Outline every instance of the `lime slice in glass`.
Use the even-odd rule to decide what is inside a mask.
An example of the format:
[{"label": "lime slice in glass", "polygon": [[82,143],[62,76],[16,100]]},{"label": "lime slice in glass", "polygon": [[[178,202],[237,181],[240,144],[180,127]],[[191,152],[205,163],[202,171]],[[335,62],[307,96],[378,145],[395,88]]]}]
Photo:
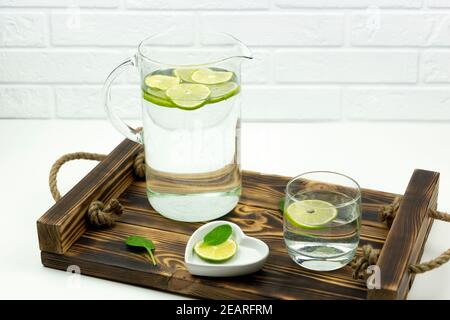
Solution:
[{"label": "lime slice in glass", "polygon": [[177,77],[186,82],[194,82],[192,79],[192,74],[199,69],[185,68],[180,68],[178,69],[174,69],[173,74]]},{"label": "lime slice in glass", "polygon": [[180,79],[177,77],[170,76],[158,74],[154,74],[156,75],[150,75],[145,78],[145,85],[151,88],[163,90],[166,90],[176,85],[180,82]]},{"label": "lime slice in glass", "polygon": [[285,214],[286,219],[294,226],[302,228],[320,228],[335,219],[337,215],[337,210],[335,206],[328,202],[320,200],[313,199],[309,199],[292,203],[288,207]]},{"label": "lime slice in glass", "polygon": [[193,110],[205,104],[206,100],[209,98],[211,91],[207,86],[200,84],[191,84],[183,83],[174,86],[170,88],[166,91],[166,94],[176,106],[182,109],[189,110]]},{"label": "lime slice in glass", "polygon": [[201,69],[194,71],[191,77],[193,81],[203,84],[217,84],[221,83],[226,82],[232,79],[233,75],[233,72],[225,71],[216,71],[209,69]]},{"label": "lime slice in glass", "polygon": [[214,246],[210,246],[203,243],[203,241],[199,241],[194,248],[194,252],[201,258],[207,261],[212,262],[223,262],[233,257],[237,251],[237,245],[235,241],[231,239],[229,239],[224,242],[218,245]]},{"label": "lime slice in glass", "polygon": [[238,85],[234,82],[227,82],[220,84],[210,85],[208,86],[211,91],[210,100],[212,103],[221,101],[226,99],[238,93],[240,89],[239,85]]}]

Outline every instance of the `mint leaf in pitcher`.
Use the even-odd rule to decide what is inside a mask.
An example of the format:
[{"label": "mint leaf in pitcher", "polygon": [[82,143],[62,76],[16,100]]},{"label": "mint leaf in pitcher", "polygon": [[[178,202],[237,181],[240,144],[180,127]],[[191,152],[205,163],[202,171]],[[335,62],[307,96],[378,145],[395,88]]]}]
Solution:
[{"label": "mint leaf in pitcher", "polygon": [[203,243],[206,245],[211,246],[215,246],[220,244],[226,241],[231,236],[232,232],[232,227],[228,224],[224,224],[218,226],[213,229],[207,234],[205,236],[203,239]]}]

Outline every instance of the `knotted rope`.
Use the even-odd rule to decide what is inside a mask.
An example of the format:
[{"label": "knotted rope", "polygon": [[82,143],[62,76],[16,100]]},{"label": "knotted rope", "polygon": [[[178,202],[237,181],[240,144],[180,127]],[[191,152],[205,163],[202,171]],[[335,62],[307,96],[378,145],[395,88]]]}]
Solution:
[{"label": "knotted rope", "polygon": [[[364,279],[368,276],[366,272],[368,266],[376,264],[381,250],[375,249],[370,245],[364,245],[362,248],[363,251],[362,256],[354,257],[351,266],[353,270],[353,278],[358,279]],[[450,248],[436,258],[426,262],[410,265],[408,268],[409,272],[415,274],[423,273],[437,268],[450,261]],[[397,196],[394,200],[392,204],[382,207],[379,212],[380,220],[386,223],[389,229],[400,206],[401,198]],[[433,209],[429,209],[428,216],[431,218],[443,221],[450,222],[450,214],[437,211]]]},{"label": "knotted rope", "polygon": [[[102,201],[96,200],[90,204],[87,213],[87,220],[91,225],[99,227],[111,227],[123,211],[123,207],[117,199],[111,199],[108,203],[104,204]],[[52,196],[55,201],[61,200],[61,195],[57,187],[57,175],[61,167],[67,162],[74,160],[88,160],[101,161],[105,159],[108,155],[94,153],[82,152],[77,152],[64,155],[55,162],[51,168],[49,175],[49,185]],[[134,158],[133,167],[134,171],[137,177],[142,178],[145,176],[145,164],[144,160],[145,158],[143,150]]]},{"label": "knotted rope", "polygon": [[354,279],[365,279],[367,276],[366,269],[371,265],[375,265],[378,259],[380,251],[374,248],[370,245],[364,245],[362,248],[362,256],[356,257],[356,255],[351,263],[351,266],[353,270],[353,274],[352,275]]},{"label": "knotted rope", "polygon": [[139,152],[141,153],[137,154],[134,160],[133,164],[133,168],[136,176],[140,178],[144,178],[145,176],[145,156],[144,152]]},{"label": "knotted rope", "polygon": [[105,226],[109,227],[113,225],[118,217],[123,213],[123,207],[117,199],[111,199],[105,207],[103,202],[97,200],[92,202],[89,206],[87,216],[88,220],[92,225],[97,226]]},{"label": "knotted rope", "polygon": [[390,228],[393,222],[396,213],[400,205],[401,197],[396,197],[391,205],[387,205],[382,207],[379,211],[379,217],[381,221],[386,223],[389,229]]}]

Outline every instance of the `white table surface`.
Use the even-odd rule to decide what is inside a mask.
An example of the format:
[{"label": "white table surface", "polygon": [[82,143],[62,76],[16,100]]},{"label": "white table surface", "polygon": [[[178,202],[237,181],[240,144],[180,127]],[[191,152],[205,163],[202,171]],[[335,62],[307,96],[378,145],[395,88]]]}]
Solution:
[{"label": "white table surface", "polygon": [[[40,260],[36,226],[36,220],[54,203],[48,188],[48,172],[53,162],[60,156],[68,152],[83,151],[108,153],[123,139],[106,120],[0,120],[0,193],[1,197],[0,252],[0,299],[9,299],[174,299],[183,297],[166,293],[86,276],[82,276],[75,282],[68,273],[43,267]],[[242,123],[242,168],[270,173],[293,175],[312,170],[332,170],[350,175],[364,187],[398,193],[403,193],[415,167],[441,172],[439,210],[450,210],[450,148],[448,141],[450,134],[450,124],[440,123],[378,123],[332,122],[328,123]],[[450,299],[450,263],[440,268],[417,276],[409,295],[409,299]],[[450,246],[450,224],[435,221],[424,251],[423,261],[435,257]],[[62,192],[66,192],[94,166],[95,162],[79,161],[64,167],[59,176],[59,185]]]}]

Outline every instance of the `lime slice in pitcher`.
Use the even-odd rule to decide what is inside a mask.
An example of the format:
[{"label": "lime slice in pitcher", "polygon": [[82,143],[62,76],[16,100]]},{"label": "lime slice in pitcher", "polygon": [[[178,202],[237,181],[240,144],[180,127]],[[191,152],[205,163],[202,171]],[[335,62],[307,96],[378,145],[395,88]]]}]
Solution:
[{"label": "lime slice in pitcher", "polygon": [[170,107],[174,108],[177,106],[164,95],[163,97],[161,93],[162,92],[155,94],[157,92],[153,91],[149,91],[148,89],[144,91],[142,91],[144,99],[154,104],[165,107]]},{"label": "lime slice in pitcher", "polygon": [[146,93],[156,97],[159,98],[164,99],[168,99],[167,95],[165,94],[165,90],[156,89],[149,87],[147,87],[143,86],[142,90]]},{"label": "lime slice in pitcher", "polygon": [[330,203],[325,201],[313,199],[305,200],[292,203],[288,207],[285,214],[286,219],[293,225],[297,227],[304,228],[319,228],[334,220],[338,214],[336,207]]},{"label": "lime slice in pitcher", "polygon": [[211,91],[207,86],[200,84],[191,84],[184,83],[173,86],[166,91],[166,94],[176,106],[182,109],[188,110],[192,110],[196,109],[205,104],[206,100],[209,98]]},{"label": "lime slice in pitcher", "polygon": [[213,246],[204,244],[203,241],[199,241],[194,248],[194,252],[201,258],[207,261],[212,262],[223,262],[233,257],[237,251],[237,245],[235,241],[231,239],[229,239],[224,242],[218,245]]},{"label": "lime slice in pitcher", "polygon": [[226,82],[232,79],[233,75],[233,72],[227,71],[216,71],[209,69],[199,69],[194,72],[191,77],[193,81],[203,84],[217,84],[221,83]]},{"label": "lime slice in pitcher", "polygon": [[208,86],[211,91],[210,100],[210,102],[218,102],[226,99],[238,93],[240,89],[239,85],[238,85],[234,82],[227,82],[220,84],[210,85]]},{"label": "lime slice in pitcher", "polygon": [[192,78],[192,74],[199,69],[185,68],[180,68],[178,69],[174,69],[173,74],[178,77],[182,80],[186,82],[193,82]]},{"label": "lime slice in pitcher", "polygon": [[146,85],[151,88],[163,90],[166,90],[173,86],[178,84],[181,80],[177,77],[169,76],[160,74],[156,74],[154,75],[150,75],[145,78],[145,85]]}]

